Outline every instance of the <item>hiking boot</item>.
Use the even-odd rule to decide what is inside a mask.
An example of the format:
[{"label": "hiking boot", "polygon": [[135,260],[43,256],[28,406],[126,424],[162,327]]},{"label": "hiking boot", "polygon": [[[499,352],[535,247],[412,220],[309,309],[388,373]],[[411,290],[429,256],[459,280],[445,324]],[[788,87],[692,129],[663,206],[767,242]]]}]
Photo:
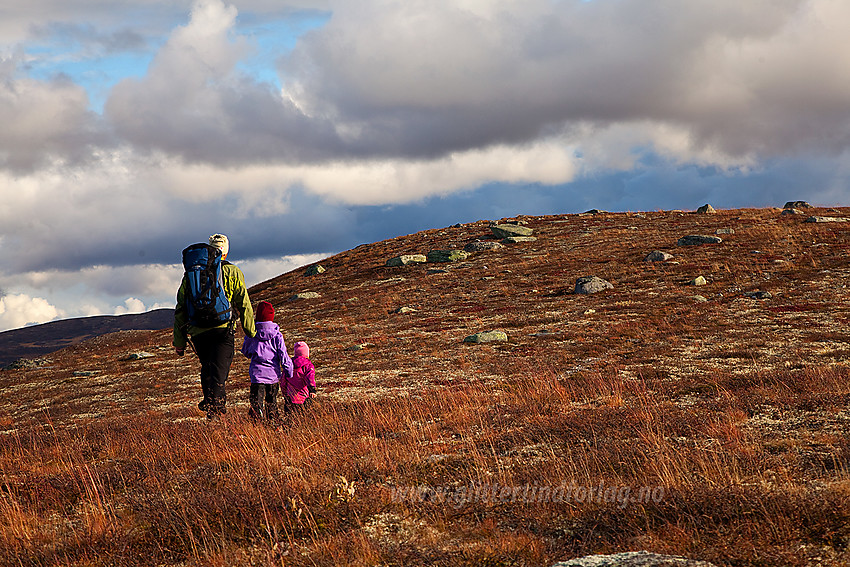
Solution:
[{"label": "hiking boot", "polygon": [[209,410],[210,408],[210,401],[205,398],[200,402],[198,404],[198,409],[205,412]]}]

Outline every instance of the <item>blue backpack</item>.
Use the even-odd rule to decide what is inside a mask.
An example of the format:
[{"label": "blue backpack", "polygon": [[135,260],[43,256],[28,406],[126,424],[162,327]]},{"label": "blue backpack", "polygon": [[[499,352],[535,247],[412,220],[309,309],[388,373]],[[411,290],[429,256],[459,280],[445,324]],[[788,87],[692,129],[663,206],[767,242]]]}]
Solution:
[{"label": "blue backpack", "polygon": [[186,284],[185,291],[185,299],[189,324],[198,327],[216,327],[231,320],[232,316],[231,305],[225,294],[224,288],[222,284],[222,262],[221,251],[216,247],[202,243],[188,246],[182,253]]}]

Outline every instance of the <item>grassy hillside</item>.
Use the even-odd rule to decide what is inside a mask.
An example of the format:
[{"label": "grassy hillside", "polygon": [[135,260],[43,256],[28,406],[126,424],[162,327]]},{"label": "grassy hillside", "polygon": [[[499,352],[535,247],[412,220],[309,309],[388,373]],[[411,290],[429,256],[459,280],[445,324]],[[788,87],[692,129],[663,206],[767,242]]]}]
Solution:
[{"label": "grassy hillside", "polygon": [[[247,362],[237,359],[230,376],[228,415],[209,424],[195,406],[200,397],[196,358],[172,356],[169,331],[128,331],[100,337],[49,355],[43,367],[0,373],[0,565],[543,565],[586,554],[644,549],[710,561],[718,565],[846,565],[850,560],[850,484],[848,480],[848,252],[850,223],[815,223],[772,209],[721,211],[715,215],[669,212],[523,217],[538,239],[476,253],[460,263],[385,267],[389,257],[462,247],[475,239],[492,240],[488,221],[423,232],[357,248],[321,262],[327,272],[309,277],[300,269],[251,288],[252,301],[271,300],[288,343],[309,342],[320,392],[313,409],[277,430],[247,421]],[[576,279],[591,274],[611,282],[613,289],[590,295],[573,294]],[[483,344],[463,342],[472,333],[504,330],[508,341]],[[677,247],[679,237],[719,233],[722,243]],[[665,263],[643,261],[655,249],[675,255]],[[811,214],[850,217],[846,209]],[[319,298],[289,300],[309,290]],[[132,359],[139,350],[155,354],[154,358]],[[700,275],[708,284],[690,285]]]}]

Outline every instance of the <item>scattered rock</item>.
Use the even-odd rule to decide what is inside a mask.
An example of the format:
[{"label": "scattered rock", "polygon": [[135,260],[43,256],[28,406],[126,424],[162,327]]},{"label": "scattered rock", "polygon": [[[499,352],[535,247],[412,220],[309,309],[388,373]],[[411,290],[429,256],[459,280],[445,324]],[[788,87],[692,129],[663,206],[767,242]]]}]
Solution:
[{"label": "scattered rock", "polygon": [[73,376],[78,377],[88,377],[97,375],[100,371],[95,370],[89,371],[79,370],[73,372]]},{"label": "scattered rock", "polygon": [[585,276],[577,279],[576,281],[574,294],[591,294],[603,291],[615,287],[609,282],[596,276]]},{"label": "scattered rock", "polygon": [[393,313],[400,314],[405,314],[417,312],[417,310],[413,308],[407,306],[403,306],[395,310]]},{"label": "scattered rock", "polygon": [[800,215],[805,214],[804,212],[798,209],[794,208],[789,208],[791,209],[786,209],[780,214],[785,215]]},{"label": "scattered rock", "polygon": [[783,209],[802,209],[813,208],[808,202],[804,201],[789,201],[784,205]]},{"label": "scattered rock", "polygon": [[432,263],[446,263],[460,261],[467,259],[469,255],[469,253],[462,250],[433,250],[428,253],[427,258],[427,262]]},{"label": "scattered rock", "polygon": [[321,274],[327,270],[323,266],[319,265],[312,265],[304,272],[304,276],[308,277]]},{"label": "scattered rock", "polygon": [[368,343],[363,343],[351,346],[347,348],[346,347],[346,351],[360,351],[374,346],[376,346],[372,343],[366,342]]},{"label": "scattered rock", "polygon": [[588,309],[583,312],[583,315],[592,315],[596,313],[596,310],[594,309]]},{"label": "scattered rock", "polygon": [[707,298],[701,295],[695,295],[691,297],[695,302],[699,303],[703,303],[708,302]]},{"label": "scattered rock", "polygon": [[524,226],[511,224],[499,224],[489,227],[494,235],[499,238],[506,238],[516,236],[531,236],[534,230]]},{"label": "scattered rock", "polygon": [[528,221],[516,219],[504,219],[498,222],[490,222],[491,226],[502,224],[517,225],[521,225],[523,226],[528,225]]},{"label": "scattered rock", "polygon": [[405,266],[412,263],[424,263],[428,261],[425,255],[417,254],[412,254],[410,255],[403,255],[392,258],[386,261],[386,267],[392,267]]},{"label": "scattered rock", "polygon": [[156,357],[151,353],[140,351],[141,352],[131,353],[127,358],[127,360],[139,360]]},{"label": "scattered rock", "polygon": [[808,218],[803,222],[810,223],[827,223],[842,222],[846,222],[850,221],[850,219],[841,217],[830,217],[816,216],[812,216]]},{"label": "scattered rock", "polygon": [[463,250],[468,253],[472,253],[484,251],[493,250],[504,248],[504,245],[498,242],[494,241],[484,241],[476,240],[465,245]]},{"label": "scattered rock", "polygon": [[562,334],[558,331],[551,331],[547,329],[541,329],[540,331],[530,334],[529,336],[540,338],[554,337]]},{"label": "scattered rock", "polygon": [[717,211],[709,204],[705,204],[697,209],[697,214],[716,214]]},{"label": "scattered rock", "polygon": [[16,360],[7,365],[2,367],[3,370],[9,370],[28,369],[37,368],[43,366],[47,364],[46,360],[37,358],[35,359],[26,359],[23,358]]},{"label": "scattered rock", "polygon": [[690,281],[688,285],[697,286],[703,286],[708,284],[706,278],[702,276],[699,276],[694,279]]},{"label": "scattered rock", "polygon": [[752,291],[748,292],[744,292],[743,295],[749,298],[756,299],[760,300],[769,299],[773,297],[771,293],[767,291]]},{"label": "scattered rock", "polygon": [[712,563],[688,559],[684,557],[656,554],[645,551],[626,552],[609,555],[597,555],[587,556],[553,564],[552,567],[715,567]]},{"label": "scattered rock", "polygon": [[689,235],[679,238],[676,245],[680,246],[685,246],[707,244],[714,244],[721,243],[722,239],[716,236],[702,235]]},{"label": "scattered rock", "polygon": [[580,213],[579,216],[585,216],[594,215],[605,214],[607,211],[602,210],[598,209],[590,209],[590,210],[583,212],[585,213]]},{"label": "scattered rock", "polygon": [[502,242],[506,244],[510,244],[526,242],[533,242],[537,240],[537,237],[527,236],[511,236],[503,239]]},{"label": "scattered rock", "polygon": [[715,231],[716,236],[717,235],[730,235],[735,234],[735,230],[731,228],[720,228]]},{"label": "scattered rock", "polygon": [[663,251],[656,250],[649,253],[645,258],[645,262],[662,262],[667,261],[673,258],[673,255]]},{"label": "scattered rock", "polygon": [[473,343],[477,344],[495,342],[504,342],[508,340],[508,337],[506,333],[502,331],[484,331],[486,332],[481,332],[468,336],[463,339],[463,342]]},{"label": "scattered rock", "polygon": [[315,299],[320,297],[320,294],[316,292],[300,292],[290,297],[287,301],[293,301],[307,299]]}]

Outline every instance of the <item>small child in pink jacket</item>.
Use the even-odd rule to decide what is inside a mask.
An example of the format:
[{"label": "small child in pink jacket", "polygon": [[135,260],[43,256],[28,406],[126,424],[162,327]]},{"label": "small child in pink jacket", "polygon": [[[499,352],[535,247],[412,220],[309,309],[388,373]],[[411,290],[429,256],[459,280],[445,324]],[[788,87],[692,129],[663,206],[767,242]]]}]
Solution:
[{"label": "small child in pink jacket", "polygon": [[304,341],[294,343],[293,350],[294,354],[292,358],[293,370],[291,377],[286,377],[286,392],[284,410],[287,414],[302,408],[305,404],[310,402],[316,391],[315,372],[315,367],[309,359],[309,347]]}]

